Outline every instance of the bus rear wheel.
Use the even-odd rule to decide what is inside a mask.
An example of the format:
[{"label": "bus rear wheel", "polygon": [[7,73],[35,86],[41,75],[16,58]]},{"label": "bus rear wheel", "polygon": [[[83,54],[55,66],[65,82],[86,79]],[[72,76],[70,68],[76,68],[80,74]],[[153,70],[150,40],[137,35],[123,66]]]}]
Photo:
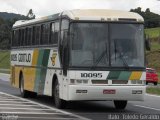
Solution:
[{"label": "bus rear wheel", "polygon": [[24,79],[22,74],[20,77],[20,91],[21,95],[23,98],[27,98],[29,96],[29,92],[25,90],[24,89]]},{"label": "bus rear wheel", "polygon": [[66,107],[66,101],[61,99],[60,100],[59,94],[60,90],[59,92],[59,87],[58,80],[55,81],[53,92],[54,96],[54,98],[55,106],[60,109],[62,109]]},{"label": "bus rear wheel", "polygon": [[115,100],[114,103],[116,109],[125,109],[125,108],[127,105],[127,101],[125,100]]},{"label": "bus rear wheel", "polygon": [[30,98],[35,98],[37,95],[37,93],[28,91],[24,89],[24,79],[22,74],[20,77],[20,92],[22,97],[25,98],[32,97]]}]

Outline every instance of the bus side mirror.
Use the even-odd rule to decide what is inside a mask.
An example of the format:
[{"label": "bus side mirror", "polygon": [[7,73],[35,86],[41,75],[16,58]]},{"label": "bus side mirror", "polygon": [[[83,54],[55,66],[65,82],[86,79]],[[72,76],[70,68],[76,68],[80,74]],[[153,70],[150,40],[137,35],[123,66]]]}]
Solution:
[{"label": "bus side mirror", "polygon": [[151,46],[149,37],[145,35],[145,46],[147,51],[150,51],[151,50]]},{"label": "bus side mirror", "polygon": [[63,41],[63,55],[62,59],[63,63],[63,73],[66,77],[67,73],[68,65],[69,61],[68,63],[69,59],[69,53],[68,55],[69,51],[68,44],[67,45],[68,41],[68,32],[66,32],[68,31],[64,32]]}]

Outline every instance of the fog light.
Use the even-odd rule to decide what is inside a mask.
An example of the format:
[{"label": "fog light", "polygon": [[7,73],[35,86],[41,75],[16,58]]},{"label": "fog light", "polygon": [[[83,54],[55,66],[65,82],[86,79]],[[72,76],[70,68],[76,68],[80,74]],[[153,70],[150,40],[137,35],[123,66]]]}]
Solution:
[{"label": "fog light", "polygon": [[131,80],[131,84],[136,84],[136,80]]},{"label": "fog light", "polygon": [[73,84],[75,84],[75,79],[70,79],[70,83]]},{"label": "fog light", "polygon": [[81,84],[82,82],[82,80],[76,80],[76,83]]},{"label": "fog light", "polygon": [[137,80],[137,84],[142,84],[142,80]]}]

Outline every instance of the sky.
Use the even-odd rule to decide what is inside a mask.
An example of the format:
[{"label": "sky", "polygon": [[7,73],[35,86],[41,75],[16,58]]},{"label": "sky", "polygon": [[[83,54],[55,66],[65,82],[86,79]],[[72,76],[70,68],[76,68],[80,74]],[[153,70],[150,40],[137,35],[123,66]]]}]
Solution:
[{"label": "sky", "polygon": [[141,10],[146,10],[146,8],[150,8],[150,11],[160,14],[160,0],[0,0],[0,12],[4,12],[15,13],[20,14],[27,15],[29,9],[32,9],[37,18],[40,17],[49,15],[64,11],[64,10],[79,9],[108,9],[121,10],[128,11],[135,8],[140,7],[143,9]]}]

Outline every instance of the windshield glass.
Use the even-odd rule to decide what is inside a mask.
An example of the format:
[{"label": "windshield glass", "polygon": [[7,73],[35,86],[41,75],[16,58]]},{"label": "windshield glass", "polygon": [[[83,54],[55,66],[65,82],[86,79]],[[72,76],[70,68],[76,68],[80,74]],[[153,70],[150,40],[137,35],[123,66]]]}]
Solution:
[{"label": "windshield glass", "polygon": [[[89,66],[93,66],[96,62],[97,66],[108,66],[109,61],[108,56],[107,50],[108,42],[108,26],[107,24],[97,23],[75,23],[71,24],[70,34],[71,42],[71,48],[70,65],[73,66],[85,66],[83,67]],[[101,54],[106,53],[103,55]],[[101,59],[100,61],[98,60]],[[102,59],[101,57],[102,55]]]},{"label": "windshield glass", "polygon": [[99,67],[144,67],[144,51],[143,30],[143,25],[141,24],[119,24],[113,23],[115,24],[107,23],[72,23],[70,27],[70,60],[69,64],[70,66],[79,67],[92,67],[90,68]]},{"label": "windshield glass", "polygon": [[110,24],[110,32],[111,50],[111,66],[122,67],[122,66],[129,67],[144,67],[144,52],[143,29],[143,25],[137,24]]}]

